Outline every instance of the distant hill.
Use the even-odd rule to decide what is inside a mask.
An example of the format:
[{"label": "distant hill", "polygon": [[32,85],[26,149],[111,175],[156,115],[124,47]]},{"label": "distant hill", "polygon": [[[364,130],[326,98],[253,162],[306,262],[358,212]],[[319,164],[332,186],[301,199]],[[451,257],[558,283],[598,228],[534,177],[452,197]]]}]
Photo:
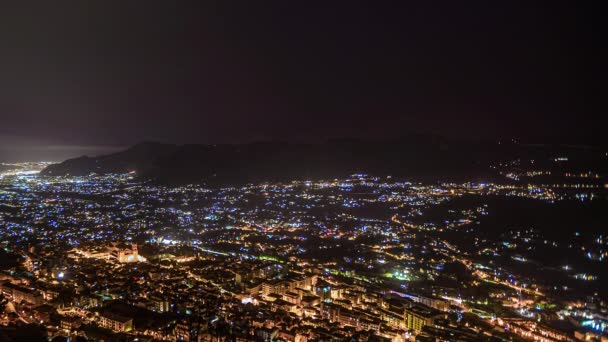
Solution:
[{"label": "distant hill", "polygon": [[147,142],[139,144],[120,152],[101,156],[93,157],[84,156],[67,160],[61,163],[51,165],[42,170],[41,174],[52,176],[60,176],[69,175],[78,176],[87,175],[91,173],[105,174],[110,173],[120,173],[146,170],[154,165],[155,162],[162,158],[167,157],[176,152],[180,148],[176,145]]},{"label": "distant hill", "polygon": [[498,145],[468,143],[416,138],[394,142],[364,142],[352,140],[342,140],[319,144],[258,143],[235,145],[179,145],[156,143],[141,143],[121,152],[97,157],[79,157],[49,166],[40,173],[45,176],[86,175],[93,173],[102,174],[135,171],[139,177],[162,183],[205,183],[211,185],[241,184],[250,182],[277,181],[300,179],[324,179],[344,176],[355,173],[364,173],[376,175],[390,175],[429,180],[464,178],[489,178],[488,165],[491,158],[497,157]]}]

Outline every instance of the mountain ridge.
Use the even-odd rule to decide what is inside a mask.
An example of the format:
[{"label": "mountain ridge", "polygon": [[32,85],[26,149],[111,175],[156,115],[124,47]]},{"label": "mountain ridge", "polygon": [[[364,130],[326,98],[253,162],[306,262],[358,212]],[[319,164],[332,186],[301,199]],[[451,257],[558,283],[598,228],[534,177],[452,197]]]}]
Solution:
[{"label": "mountain ridge", "polygon": [[168,184],[185,183],[206,183],[212,185],[240,184],[250,182],[279,181],[298,179],[315,179],[340,177],[355,173],[362,173],[436,179],[452,178],[461,175],[488,177],[487,164],[489,157],[499,145],[442,141],[432,141],[380,142],[368,142],[344,140],[315,144],[264,142],[245,144],[221,144],[213,145],[191,144],[180,145],[155,142],[140,143],[120,152],[94,157],[85,156],[69,159],[61,163],[51,165],[40,172],[44,176],[84,176],[93,173],[103,174],[135,171],[139,178]]}]

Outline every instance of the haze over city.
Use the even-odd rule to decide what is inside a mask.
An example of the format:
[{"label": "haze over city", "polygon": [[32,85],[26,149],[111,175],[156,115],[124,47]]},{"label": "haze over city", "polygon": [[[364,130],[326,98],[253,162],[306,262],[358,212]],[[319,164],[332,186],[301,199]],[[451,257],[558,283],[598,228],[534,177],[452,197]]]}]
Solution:
[{"label": "haze over city", "polygon": [[594,119],[605,113],[600,77],[605,71],[601,34],[605,24],[592,3],[490,3],[484,2],[419,4],[394,2],[379,5],[357,1],[331,4],[210,2],[203,4],[170,3],[154,1],[126,4],[120,1],[74,2],[36,4],[16,3],[3,5],[1,17],[0,93],[0,138],[3,144],[102,146],[126,146],[145,141],[181,143],[245,143],[263,140],[314,142],[335,138],[361,138],[388,139],[414,133],[478,139],[517,138],[534,141],[601,142],[601,128]]}]

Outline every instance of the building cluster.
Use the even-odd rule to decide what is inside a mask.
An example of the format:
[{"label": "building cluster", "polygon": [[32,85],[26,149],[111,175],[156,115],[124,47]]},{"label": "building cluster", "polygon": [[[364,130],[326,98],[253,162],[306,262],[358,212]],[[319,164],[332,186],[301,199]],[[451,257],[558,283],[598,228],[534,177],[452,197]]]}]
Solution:
[{"label": "building cluster", "polygon": [[[172,187],[139,182],[130,174],[46,178],[24,171],[4,173],[0,181],[0,290],[6,304],[0,314],[0,326],[43,326],[47,335],[94,340],[120,339],[205,341],[228,340],[248,341],[263,340],[305,341],[358,339],[362,341],[455,340],[462,341],[528,339],[544,341],[606,338],[606,298],[600,286],[608,252],[608,240],[603,232],[575,231],[564,238],[531,226],[511,226],[493,230],[487,228],[498,208],[521,199],[551,205],[565,197],[558,189],[509,183],[452,183],[422,184],[382,177],[359,175],[329,181],[251,184],[243,187],[207,188],[193,185]],[[533,179],[551,174],[543,172],[525,174]],[[563,263],[564,250],[571,262]]]}]

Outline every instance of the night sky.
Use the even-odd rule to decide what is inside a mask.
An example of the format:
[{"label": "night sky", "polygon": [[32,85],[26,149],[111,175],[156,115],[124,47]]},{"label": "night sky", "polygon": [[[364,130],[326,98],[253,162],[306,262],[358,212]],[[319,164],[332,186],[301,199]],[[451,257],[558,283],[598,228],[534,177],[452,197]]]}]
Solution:
[{"label": "night sky", "polygon": [[601,51],[604,21],[599,10],[588,1],[550,2],[521,1],[443,1],[343,1],[197,1],[37,1],[16,1],[0,4],[0,143],[4,151],[47,144],[57,149],[100,149],[151,140],[179,143],[234,143],[268,140],[316,142],[339,137],[391,139],[410,134],[431,134],[466,138],[495,139],[514,136],[540,141],[561,136],[571,140],[597,141],[602,139],[598,117],[607,111],[603,96],[606,55]]}]

